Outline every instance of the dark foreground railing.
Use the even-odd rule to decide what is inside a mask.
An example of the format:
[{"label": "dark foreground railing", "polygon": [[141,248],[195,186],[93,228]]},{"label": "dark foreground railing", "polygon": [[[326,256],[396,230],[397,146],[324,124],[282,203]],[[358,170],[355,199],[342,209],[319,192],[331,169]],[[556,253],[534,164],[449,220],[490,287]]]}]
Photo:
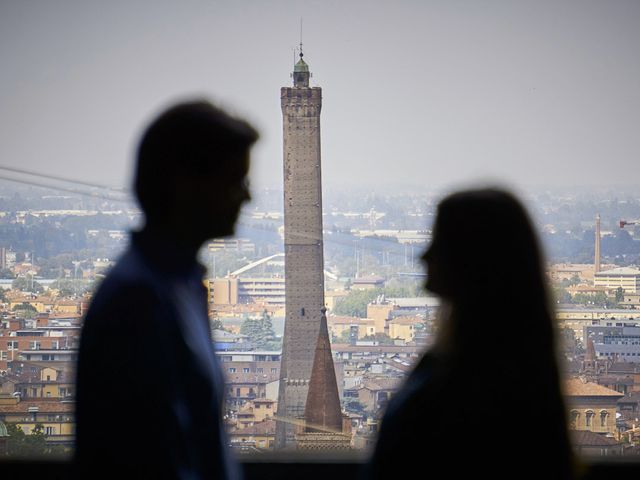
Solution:
[{"label": "dark foreground railing", "polygon": [[[245,480],[339,480],[343,479],[358,480],[365,480],[360,476],[362,463],[355,461],[332,460],[290,459],[267,458],[258,460],[248,459],[242,461]],[[0,478],[7,479],[70,480],[72,468],[69,461],[40,461],[0,460]],[[640,462],[622,459],[604,461],[594,460],[585,465],[584,480],[607,480],[617,478],[640,478]],[[100,467],[96,464],[96,478],[99,478]]]}]

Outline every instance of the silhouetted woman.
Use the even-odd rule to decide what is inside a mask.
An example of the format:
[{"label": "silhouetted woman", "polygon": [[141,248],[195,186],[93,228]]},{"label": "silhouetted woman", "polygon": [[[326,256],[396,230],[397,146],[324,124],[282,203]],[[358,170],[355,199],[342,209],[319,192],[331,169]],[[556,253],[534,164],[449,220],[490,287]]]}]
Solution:
[{"label": "silhouetted woman", "polygon": [[543,271],[541,253],[528,216],[519,201],[505,191],[487,189],[460,192],[446,198],[439,205],[431,246],[423,256],[428,272],[426,288],[442,298],[435,344],[423,357],[403,387],[390,402],[382,422],[379,440],[368,470],[370,477],[387,479],[426,478],[534,478],[543,480],[572,478],[572,457],[568,437],[555,348],[551,309]]}]

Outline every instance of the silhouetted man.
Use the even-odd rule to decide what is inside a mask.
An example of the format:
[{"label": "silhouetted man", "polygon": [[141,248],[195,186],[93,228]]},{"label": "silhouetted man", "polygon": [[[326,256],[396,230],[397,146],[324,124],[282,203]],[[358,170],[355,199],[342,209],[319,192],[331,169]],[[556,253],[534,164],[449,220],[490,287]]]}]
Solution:
[{"label": "silhouetted man", "polygon": [[249,149],[258,137],[256,131],[245,122],[235,119],[205,101],[177,105],[166,111],[148,127],[139,145],[135,181],[135,192],[145,216],[145,227],[133,233],[131,245],[101,285],[85,318],[79,356],[77,395],[77,440],[76,463],[81,477],[129,478],[230,479],[236,477],[236,466],[229,456],[221,416],[224,383],[214,355],[208,319],[206,291],[202,283],[204,269],[196,260],[197,251],[207,239],[232,235],[241,204],[250,198],[246,181],[249,164]]}]

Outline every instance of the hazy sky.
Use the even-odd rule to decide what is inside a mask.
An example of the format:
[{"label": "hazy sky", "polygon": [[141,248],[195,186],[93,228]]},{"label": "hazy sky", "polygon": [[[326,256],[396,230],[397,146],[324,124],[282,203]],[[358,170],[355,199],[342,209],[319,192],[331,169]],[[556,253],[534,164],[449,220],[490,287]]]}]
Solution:
[{"label": "hazy sky", "polygon": [[417,1],[413,2],[335,1],[50,1],[0,0],[0,164],[119,186],[128,186],[134,146],[143,124],[169,100],[203,94],[251,120],[263,134],[254,152],[253,184],[280,187],[282,180],[282,123],[278,89],[288,84],[302,16],[305,57],[313,73],[312,84],[323,87],[322,136],[324,187],[342,187],[352,183],[438,186],[489,177],[520,186],[640,184],[640,1],[566,1]]}]

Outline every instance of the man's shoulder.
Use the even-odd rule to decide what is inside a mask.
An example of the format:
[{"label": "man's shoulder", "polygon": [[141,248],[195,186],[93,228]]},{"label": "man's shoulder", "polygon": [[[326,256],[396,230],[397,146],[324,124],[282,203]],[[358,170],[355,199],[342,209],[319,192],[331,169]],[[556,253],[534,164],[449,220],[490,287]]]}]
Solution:
[{"label": "man's shoulder", "polygon": [[123,255],[101,283],[92,301],[91,307],[88,313],[88,318],[97,311],[110,311],[123,305],[130,306],[135,309],[135,306],[162,298],[160,291],[162,282],[155,278],[144,262],[135,251],[129,250]]}]

